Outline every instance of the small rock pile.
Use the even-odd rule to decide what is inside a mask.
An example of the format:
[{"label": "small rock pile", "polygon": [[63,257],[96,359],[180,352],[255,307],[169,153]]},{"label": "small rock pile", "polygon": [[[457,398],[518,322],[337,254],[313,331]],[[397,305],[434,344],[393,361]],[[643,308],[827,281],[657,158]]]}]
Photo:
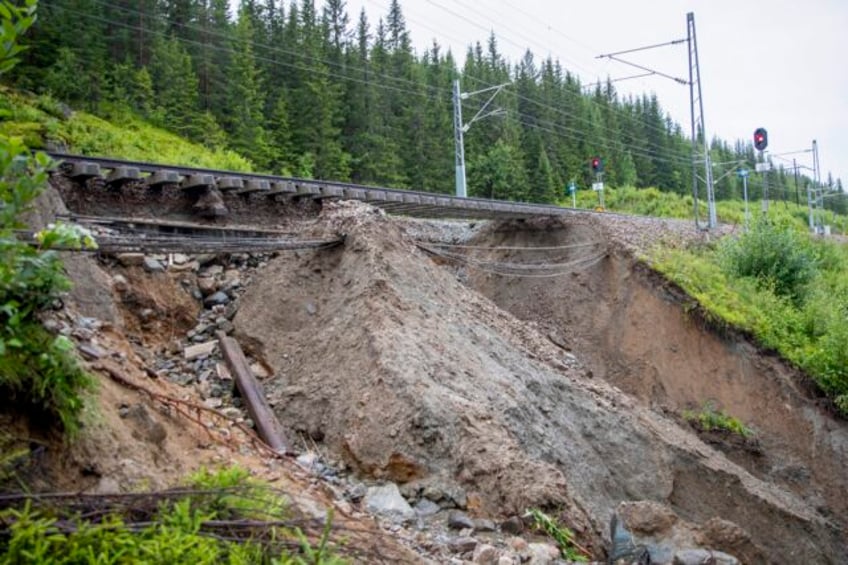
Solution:
[{"label": "small rock pile", "polygon": [[[164,255],[146,255],[134,253],[125,253],[116,255],[117,263],[125,267],[141,266],[150,275],[168,272],[176,274],[182,286],[201,306],[196,324],[182,336],[173,340],[154,357],[149,360],[149,374],[186,387],[192,386],[205,406],[219,411],[225,416],[237,422],[253,426],[234,388],[232,377],[222,359],[218,343],[218,334],[230,335],[233,331],[232,319],[237,312],[237,299],[254,272],[266,265],[272,254],[215,254],[189,255],[180,253]],[[249,359],[254,373],[258,378],[267,378],[271,374],[261,362]],[[120,293],[126,293],[129,284],[123,275],[117,274],[112,279],[114,288]],[[153,320],[157,313],[151,308],[144,308],[136,313],[142,324]]]}]

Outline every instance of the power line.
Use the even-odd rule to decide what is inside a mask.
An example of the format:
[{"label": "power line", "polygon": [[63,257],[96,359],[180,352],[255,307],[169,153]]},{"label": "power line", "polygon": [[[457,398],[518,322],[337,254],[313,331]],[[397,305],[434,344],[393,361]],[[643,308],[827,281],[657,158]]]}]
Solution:
[{"label": "power line", "polygon": [[[567,138],[569,137],[561,131],[583,137],[584,141],[589,139],[587,133],[554,123],[539,121],[536,117],[519,114],[520,121],[523,125],[547,132],[562,138]],[[681,157],[661,157],[658,153],[649,151],[649,149],[644,151],[622,144],[620,148],[634,156],[642,157],[661,162],[676,163],[687,166],[691,164],[691,160]],[[597,140],[597,144],[613,152],[616,148],[606,141]]]}]

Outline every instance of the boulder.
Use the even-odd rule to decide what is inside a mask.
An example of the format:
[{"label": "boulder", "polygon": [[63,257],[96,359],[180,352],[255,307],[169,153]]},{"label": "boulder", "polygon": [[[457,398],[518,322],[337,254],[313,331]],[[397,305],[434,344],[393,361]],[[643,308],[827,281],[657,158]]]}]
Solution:
[{"label": "boulder", "polygon": [[225,305],[229,303],[231,299],[227,293],[220,291],[209,296],[204,299],[204,304],[206,307],[210,307],[218,305]]},{"label": "boulder", "polygon": [[450,511],[447,520],[447,524],[449,528],[458,530],[469,529],[474,529],[474,521],[464,513],[460,511]]},{"label": "boulder", "polygon": [[672,562],[673,565],[740,565],[739,560],[732,556],[722,552],[702,549],[689,549],[676,552]]},{"label": "boulder", "polygon": [[415,517],[415,511],[401,495],[397,485],[393,483],[387,483],[383,485],[370,487],[365,496],[365,508],[370,513],[388,519],[393,522],[400,523],[412,521]]}]

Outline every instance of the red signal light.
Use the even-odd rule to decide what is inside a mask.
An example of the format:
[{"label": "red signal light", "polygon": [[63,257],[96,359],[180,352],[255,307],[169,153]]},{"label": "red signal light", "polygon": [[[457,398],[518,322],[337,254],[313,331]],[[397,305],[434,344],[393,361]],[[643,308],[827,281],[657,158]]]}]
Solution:
[{"label": "red signal light", "polygon": [[593,157],[591,160],[591,166],[594,172],[598,173],[602,171],[603,170],[603,166],[601,158],[597,157]]},{"label": "red signal light", "polygon": [[767,130],[764,128],[757,128],[754,133],[753,140],[754,138],[754,145],[757,150],[762,151],[766,149],[768,145],[768,139]]}]

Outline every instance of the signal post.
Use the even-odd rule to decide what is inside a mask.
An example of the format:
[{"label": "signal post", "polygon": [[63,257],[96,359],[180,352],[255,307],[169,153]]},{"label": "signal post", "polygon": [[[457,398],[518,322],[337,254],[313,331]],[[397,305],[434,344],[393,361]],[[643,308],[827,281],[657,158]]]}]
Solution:
[{"label": "signal post", "polygon": [[589,161],[592,169],[595,174],[595,181],[592,185],[592,189],[598,193],[599,197],[599,208],[602,212],[605,208],[603,192],[604,191],[603,174],[604,165],[601,157],[596,156]]}]

